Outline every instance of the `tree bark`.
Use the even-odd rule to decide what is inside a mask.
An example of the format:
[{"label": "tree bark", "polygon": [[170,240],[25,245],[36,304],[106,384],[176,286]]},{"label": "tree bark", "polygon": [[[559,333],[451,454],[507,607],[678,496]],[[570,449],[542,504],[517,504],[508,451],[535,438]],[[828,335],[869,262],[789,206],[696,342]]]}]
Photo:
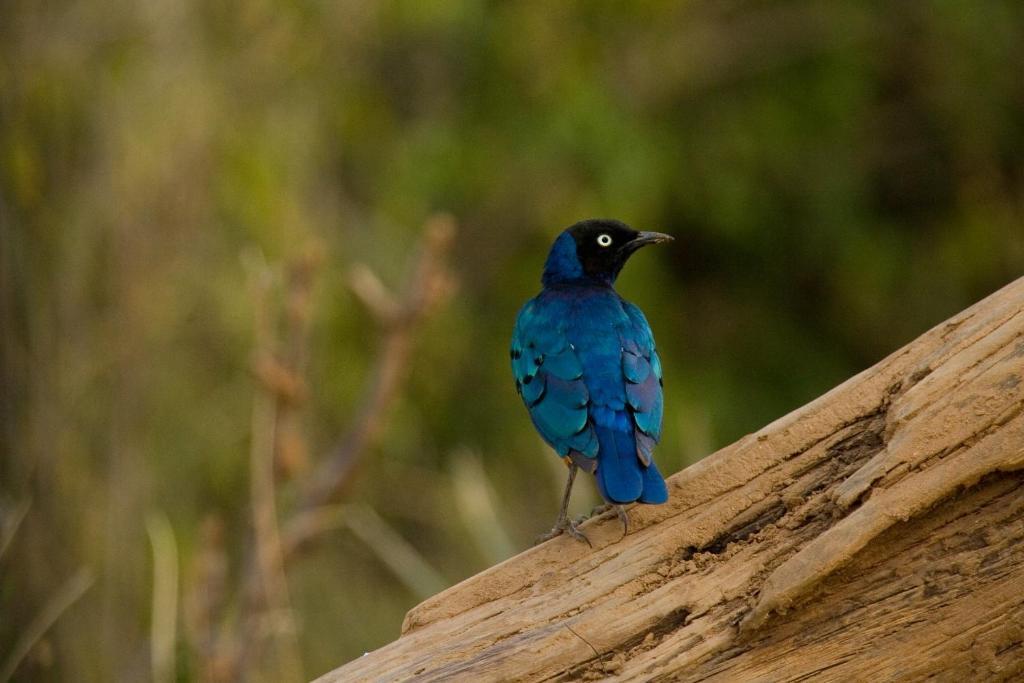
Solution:
[{"label": "tree bark", "polygon": [[671,477],[669,503],[630,509],[631,531],[626,537],[612,512],[583,525],[594,549],[563,536],[526,551],[431,598],[408,612],[400,639],[322,677],[320,681],[377,680],[584,680],[763,681],[1004,680],[1024,678],[1024,345],[1024,277],[958,315],[818,399]]}]

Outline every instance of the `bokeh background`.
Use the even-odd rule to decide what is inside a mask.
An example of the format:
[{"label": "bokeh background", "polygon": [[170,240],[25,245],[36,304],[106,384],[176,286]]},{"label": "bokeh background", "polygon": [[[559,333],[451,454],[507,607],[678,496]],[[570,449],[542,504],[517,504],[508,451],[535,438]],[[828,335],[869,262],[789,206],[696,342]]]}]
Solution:
[{"label": "bokeh background", "polygon": [[[565,470],[536,437],[511,383],[506,346],[517,307],[535,293],[546,248],[560,229],[581,218],[603,215],[676,235],[676,243],[639,253],[620,278],[620,291],[645,309],[657,335],[666,374],[666,426],[658,461],[671,473],[804,403],[1022,273],[1024,253],[1024,3],[793,1],[560,3],[190,0],[9,2],[0,9],[0,667],[18,680],[282,680],[312,677],[397,637],[404,612],[421,599],[528,546],[554,519]],[[310,546],[275,562],[274,543],[339,448],[358,466],[347,469]],[[572,510],[586,512],[597,498],[589,480],[577,486]]]}]

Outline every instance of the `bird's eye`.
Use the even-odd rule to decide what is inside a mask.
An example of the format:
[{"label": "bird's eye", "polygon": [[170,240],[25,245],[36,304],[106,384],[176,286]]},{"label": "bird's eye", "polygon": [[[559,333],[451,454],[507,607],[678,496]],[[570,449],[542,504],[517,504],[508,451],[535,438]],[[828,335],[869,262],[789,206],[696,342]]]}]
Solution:
[{"label": "bird's eye", "polygon": [[608,233],[603,233],[597,237],[597,242],[599,246],[604,247],[609,247],[612,243],[612,238]]}]

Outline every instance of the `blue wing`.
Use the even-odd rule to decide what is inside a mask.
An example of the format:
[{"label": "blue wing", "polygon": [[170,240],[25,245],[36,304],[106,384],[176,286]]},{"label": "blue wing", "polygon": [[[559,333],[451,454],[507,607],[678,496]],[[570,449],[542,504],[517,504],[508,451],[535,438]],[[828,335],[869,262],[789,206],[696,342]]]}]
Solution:
[{"label": "blue wing", "polygon": [[527,303],[519,313],[513,333],[511,349],[512,368],[517,388],[535,426],[545,441],[563,457],[569,456],[586,470],[593,471],[598,450],[598,441],[588,417],[589,392],[583,378],[583,368],[576,351],[567,338],[564,327],[564,318],[556,309],[541,307],[534,300]]},{"label": "blue wing", "polygon": [[621,334],[623,371],[627,401],[632,409],[638,455],[645,466],[650,466],[654,446],[660,440],[663,411],[663,383],[661,362],[657,353],[651,329],[643,313],[633,304],[623,301],[623,307],[632,324]]}]

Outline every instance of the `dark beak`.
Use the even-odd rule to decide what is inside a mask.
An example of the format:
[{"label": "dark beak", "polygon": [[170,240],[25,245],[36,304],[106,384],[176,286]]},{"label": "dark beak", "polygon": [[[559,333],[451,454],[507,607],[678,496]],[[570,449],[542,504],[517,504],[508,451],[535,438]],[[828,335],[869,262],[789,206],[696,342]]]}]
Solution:
[{"label": "dark beak", "polygon": [[673,241],[675,239],[671,236],[663,233],[655,232],[646,232],[639,232],[637,236],[632,240],[624,245],[623,249],[627,255],[633,253],[640,248],[651,244],[655,244]]},{"label": "dark beak", "polygon": [[647,245],[673,241],[675,239],[670,235],[657,232],[640,232],[636,238],[633,241],[638,247]]}]

